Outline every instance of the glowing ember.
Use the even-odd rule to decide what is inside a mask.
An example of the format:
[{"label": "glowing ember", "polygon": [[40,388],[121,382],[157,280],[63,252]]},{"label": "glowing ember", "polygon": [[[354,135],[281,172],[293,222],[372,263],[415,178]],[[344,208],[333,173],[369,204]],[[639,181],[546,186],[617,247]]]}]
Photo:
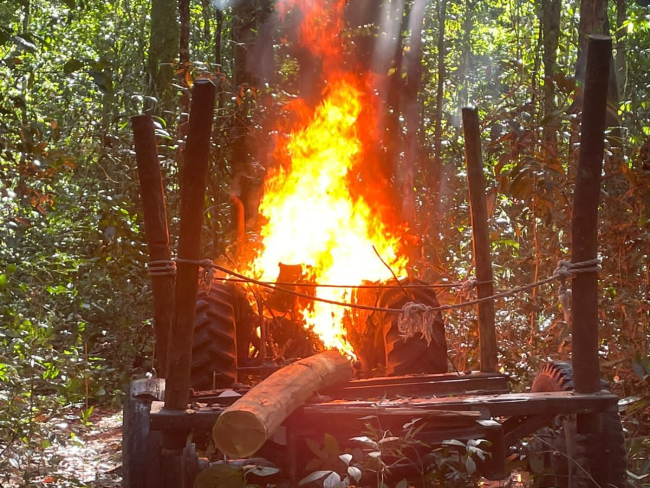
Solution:
[{"label": "glowing ember", "polygon": [[[404,274],[406,259],[399,257],[399,236],[386,227],[376,209],[372,208],[363,196],[363,188],[352,191],[352,184],[363,186],[354,176],[364,161],[363,147],[358,131],[372,129],[359,121],[363,109],[368,110],[366,85],[353,75],[338,73],[330,75],[322,102],[312,111],[303,107],[294,114],[299,119],[286,139],[280,141],[276,151],[276,158],[280,164],[270,175],[264,185],[264,195],[260,205],[260,213],[268,220],[261,229],[263,247],[251,265],[251,272],[264,280],[273,281],[278,277],[278,264],[299,264],[310,268],[310,273],[318,284],[360,285],[364,281],[380,281],[393,279],[391,273],[373,251],[373,246],[398,275]],[[302,311],[305,322],[322,340],[326,347],[339,349],[354,358],[354,353],[343,326],[344,308],[315,301],[313,307]],[[343,302],[351,302],[351,289],[318,287],[315,291],[316,297]],[[337,36],[309,35],[303,28],[302,35],[310,40],[331,39]],[[316,50],[321,56],[338,51],[329,45]]]}]

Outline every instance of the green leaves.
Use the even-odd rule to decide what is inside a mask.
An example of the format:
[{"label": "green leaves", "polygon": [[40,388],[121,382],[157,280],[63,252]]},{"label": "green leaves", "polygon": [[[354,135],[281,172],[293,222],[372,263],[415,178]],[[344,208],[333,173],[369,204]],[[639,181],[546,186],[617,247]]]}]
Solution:
[{"label": "green leaves", "polygon": [[17,47],[20,51],[31,52],[36,52],[37,48],[35,44],[29,41],[23,37],[15,35],[16,36],[11,36],[11,40],[15,43]]},{"label": "green leaves", "polygon": [[244,471],[241,467],[236,467],[224,464],[210,466],[210,467],[200,472],[195,481],[194,488],[245,488],[246,484],[245,480]]},{"label": "green leaves", "polygon": [[85,63],[78,59],[74,58],[72,58],[65,63],[63,67],[64,74],[68,75],[79,70],[85,66]]},{"label": "green leaves", "polygon": [[110,74],[106,71],[99,71],[95,69],[91,69],[87,72],[92,78],[95,84],[103,94],[112,94],[113,90],[112,82]]}]

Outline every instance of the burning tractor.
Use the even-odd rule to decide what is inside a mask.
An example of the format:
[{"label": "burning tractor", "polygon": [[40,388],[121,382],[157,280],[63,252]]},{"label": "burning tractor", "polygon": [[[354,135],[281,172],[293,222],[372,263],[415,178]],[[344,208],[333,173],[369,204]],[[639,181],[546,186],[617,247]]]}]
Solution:
[{"label": "burning tractor", "polygon": [[[544,443],[542,486],[624,486],[626,477],[623,440],[615,395],[602,388],[598,372],[596,280],[596,243],[585,229],[597,223],[581,216],[584,209],[597,209],[597,199],[589,199],[599,182],[603,134],[589,125],[605,117],[605,105],[591,100],[607,90],[607,77],[591,76],[597,63],[610,59],[611,40],[592,39],[584,101],[599,109],[584,120],[580,167],[591,168],[576,183],[573,262],[565,272],[574,277],[574,299],[584,314],[574,316],[573,370],[568,363],[549,363],[537,374],[531,393],[511,394],[507,375],[498,372],[492,276],[476,110],[463,110],[478,290],[481,372],[449,372],[442,309],[430,284],[405,278],[407,260],[401,256],[399,232],[383,223],[372,197],[353,176],[364,145],[356,131],[363,115],[363,91],[344,74],[332,80],[320,106],[278,146],[279,168],[267,178],[260,211],[266,220],[260,232],[262,241],[249,260],[227,267],[200,259],[203,204],[215,86],[205,79],[195,82],[184,167],[181,174],[182,206],[177,259],[171,260],[162,186],[151,119],[142,115],[133,120],[153,283],[159,377],[133,381],[124,409],[123,480],[127,487],[233,486],[242,465],[251,476],[272,475],[294,487],[305,475],[316,441],[335,438],[337,444],[367,449],[375,470],[407,473],[413,468],[388,447],[408,437],[411,448],[426,466],[432,449],[449,440],[486,479],[504,479],[505,461],[526,438],[536,433]],[[327,445],[320,458],[324,467],[332,460],[353,483],[370,484],[348,454],[328,453]],[[307,479],[331,486],[345,486],[331,466]],[[206,287],[199,290],[200,267],[214,275]],[[485,451],[473,449],[478,439],[484,440]],[[378,437],[359,435],[370,428]]]}]

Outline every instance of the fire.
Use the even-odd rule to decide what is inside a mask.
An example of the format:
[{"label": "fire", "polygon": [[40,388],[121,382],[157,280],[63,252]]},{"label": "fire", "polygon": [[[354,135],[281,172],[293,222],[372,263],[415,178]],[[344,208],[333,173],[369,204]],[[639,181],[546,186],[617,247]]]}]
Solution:
[{"label": "fire", "polygon": [[[359,170],[369,156],[365,154],[360,131],[372,131],[372,93],[362,78],[353,73],[330,72],[321,102],[314,110],[301,105],[299,111],[293,106],[294,123],[288,135],[277,143],[275,155],[278,166],[270,172],[264,185],[264,193],[259,210],[266,220],[261,229],[262,247],[250,267],[250,272],[266,281],[274,281],[278,275],[278,264],[299,265],[309,272],[318,284],[359,285],[366,281],[384,281],[393,279],[391,269],[398,275],[404,275],[407,259],[400,256],[400,229],[389,229],[383,221],[376,203],[364,197],[364,182],[359,180]],[[304,321],[321,339],[325,347],[338,349],[351,357],[356,357],[346,335],[343,320],[346,308],[316,301],[302,312]],[[301,36],[310,42],[315,53],[326,58],[341,51],[332,39],[339,39],[339,35],[327,31],[340,28],[343,1],[333,1],[335,21],[325,21],[321,10],[318,16],[305,12],[308,21],[302,25]],[[315,297],[346,303],[353,301],[352,289],[316,287]],[[310,3],[319,9],[327,4],[327,0],[320,0]],[[385,265],[373,250],[373,246],[389,267]]]}]

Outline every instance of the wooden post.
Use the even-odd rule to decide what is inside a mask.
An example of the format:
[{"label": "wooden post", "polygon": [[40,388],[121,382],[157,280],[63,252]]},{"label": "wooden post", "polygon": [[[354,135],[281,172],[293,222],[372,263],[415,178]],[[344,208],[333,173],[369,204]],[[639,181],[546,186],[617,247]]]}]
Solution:
[{"label": "wooden post", "polygon": [[[489,235],[486,197],[486,182],[483,170],[478,115],[477,108],[462,108],[463,127],[465,140],[465,151],[470,202],[474,257],[476,272],[478,298],[482,298],[493,295],[494,290]],[[495,372],[497,365],[497,350],[495,324],[494,299],[478,303],[479,342],[480,346],[480,369],[484,372]]]},{"label": "wooden post", "polygon": [[[165,199],[161,169],[158,158],[153,122],[149,115],[139,115],[132,118],[132,122],[141,195],[143,206],[145,227],[149,253],[149,261],[170,262],[171,256]],[[173,315],[174,295],[174,276],[169,268],[165,271],[161,267],[157,267],[158,274],[153,273],[151,277],[154,307],[154,325],[156,352],[155,364],[159,377],[164,378],[166,374],[166,364],[168,337]]]},{"label": "wooden post", "polygon": [[[184,164],[181,168],[181,203],[178,260],[199,260],[201,251],[201,234],[203,219],[204,199],[210,152],[210,140],[215,100],[216,86],[209,80],[202,79],[194,83]],[[166,409],[186,409],[189,397],[190,375],[196,301],[198,286],[198,264],[186,264],[178,261],[175,294],[175,312],[169,339],[165,404]]]},{"label": "wooden post", "polygon": [[[610,61],[612,44],[610,37],[597,35],[589,37],[583,104],[579,159],[574,192],[572,226],[572,264],[593,260],[597,255],[598,209],[603,162]],[[590,393],[600,391],[600,378],[598,348],[598,277],[596,272],[577,274],[573,280],[572,289],[572,355],[574,387],[578,393]]]}]

